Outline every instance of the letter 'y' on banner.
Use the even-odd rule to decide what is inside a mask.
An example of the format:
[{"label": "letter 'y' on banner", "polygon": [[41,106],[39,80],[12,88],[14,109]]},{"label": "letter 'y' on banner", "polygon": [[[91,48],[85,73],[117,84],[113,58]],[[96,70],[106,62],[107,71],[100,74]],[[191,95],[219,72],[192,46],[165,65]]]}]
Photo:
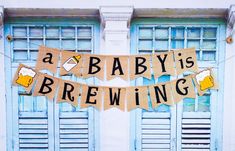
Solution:
[{"label": "letter 'y' on banner", "polygon": [[37,61],[36,66],[36,70],[41,70],[46,69],[50,71],[55,74],[56,74],[57,70],[57,67],[60,54],[60,50],[52,48],[49,48],[44,46],[40,46],[39,49]]},{"label": "letter 'y' on banner", "polygon": [[77,83],[65,80],[59,79],[59,88],[57,98],[57,102],[66,102],[74,106],[75,107],[79,106],[78,105],[78,98],[80,90],[80,85]]},{"label": "letter 'y' on banner", "polygon": [[176,103],[180,102],[182,99],[187,98],[195,98],[196,95],[195,92],[192,80],[192,76],[190,75],[188,76],[187,76],[183,78],[177,79],[170,82],[171,83],[171,87],[173,95],[174,101]]},{"label": "letter 'y' on banner", "polygon": [[163,75],[175,75],[175,71],[173,53],[171,50],[170,52],[162,53],[156,53],[152,55],[152,60],[153,70],[155,78],[157,78]]},{"label": "letter 'y' on banner", "polygon": [[151,67],[150,63],[151,59],[151,55],[137,55],[135,56],[130,56],[130,69],[129,67],[130,75],[130,80],[132,80],[139,77],[145,77],[149,79],[151,79]]},{"label": "letter 'y' on banner", "polygon": [[96,107],[99,110],[101,110],[102,100],[102,95],[103,91],[101,87],[93,86],[82,85],[81,99],[80,103],[80,107],[82,108],[86,108],[90,106]]},{"label": "letter 'y' on banner", "polygon": [[37,79],[38,73],[33,69],[29,67],[22,64],[20,64],[15,74],[13,81],[13,85],[19,85],[25,88],[25,89],[28,94],[31,90],[33,86],[33,85]]},{"label": "letter 'y' on banner", "polygon": [[104,110],[111,109],[109,108],[115,107],[123,111],[125,111],[125,100],[126,92],[126,88],[117,88],[111,87],[109,88],[105,87],[103,88],[104,92]]},{"label": "letter 'y' on banner", "polygon": [[33,94],[33,96],[46,96],[49,100],[53,100],[54,97],[56,93],[57,87],[59,80],[59,79],[54,77],[47,74],[39,73],[39,74],[35,87]]},{"label": "letter 'y' on banner", "polygon": [[174,56],[175,60],[176,68],[177,75],[179,75],[185,72],[186,71],[198,72],[198,68],[196,54],[195,48],[188,48],[186,49],[176,50],[172,51],[174,52]]},{"label": "letter 'y' on banner", "polygon": [[122,79],[127,81],[129,77],[128,59],[128,57],[124,56],[115,57],[107,56],[106,59],[106,66],[107,72],[106,74],[107,80],[110,80],[116,77],[118,77],[122,78]]},{"label": "letter 'y' on banner", "polygon": [[140,86],[138,87],[130,87],[126,89],[126,96],[127,106],[127,110],[129,111],[133,109],[140,108],[147,110],[148,110],[148,88],[145,86]]}]

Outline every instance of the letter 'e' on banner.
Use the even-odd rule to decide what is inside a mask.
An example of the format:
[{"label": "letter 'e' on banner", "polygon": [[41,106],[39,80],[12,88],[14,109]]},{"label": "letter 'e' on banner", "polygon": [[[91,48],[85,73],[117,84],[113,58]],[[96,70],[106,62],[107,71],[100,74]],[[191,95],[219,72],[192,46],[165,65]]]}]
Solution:
[{"label": "letter 'e' on banner", "polygon": [[33,96],[46,96],[49,100],[53,100],[54,97],[56,93],[57,87],[59,80],[59,79],[54,77],[47,74],[39,73],[37,81],[35,87],[33,94]]},{"label": "letter 'e' on banner", "polygon": [[187,76],[183,78],[177,79],[170,82],[171,83],[171,87],[173,95],[174,101],[176,103],[180,102],[182,99],[187,98],[195,98],[196,94],[195,93],[194,86],[192,80],[192,76],[190,75],[188,76]]},{"label": "letter 'e' on banner", "polygon": [[13,85],[19,85],[23,87],[24,87],[25,91],[28,93],[30,92],[34,84],[37,79],[38,73],[33,69],[29,67],[22,64],[20,64],[15,74],[13,81]]},{"label": "letter 'e' on banner", "polygon": [[185,72],[185,71],[198,72],[198,68],[196,54],[195,48],[188,48],[186,49],[176,50],[172,51],[174,52],[174,56],[175,60],[176,68],[177,75],[179,75]]},{"label": "letter 'e' on banner", "polygon": [[155,78],[157,78],[163,75],[173,75],[173,76],[175,75],[175,71],[173,53],[171,50],[170,52],[162,53],[156,53],[152,55],[152,63],[154,75]]},{"label": "letter 'e' on banner", "polygon": [[58,103],[61,102],[66,102],[74,106],[75,107],[79,106],[78,105],[78,98],[80,90],[80,85],[77,83],[65,80],[59,79],[59,88],[57,97],[57,101]]},{"label": "letter 'e' on banner", "polygon": [[130,87],[126,89],[126,96],[127,106],[127,110],[130,111],[133,109],[140,108],[147,110],[148,110],[148,88],[145,86],[140,86],[138,87]]},{"label": "letter 'e' on banner", "polygon": [[58,49],[45,47],[46,46],[40,46],[39,49],[37,61],[36,66],[36,70],[41,70],[46,69],[50,71],[55,74],[56,74],[57,70],[58,60],[59,60],[60,52]]}]

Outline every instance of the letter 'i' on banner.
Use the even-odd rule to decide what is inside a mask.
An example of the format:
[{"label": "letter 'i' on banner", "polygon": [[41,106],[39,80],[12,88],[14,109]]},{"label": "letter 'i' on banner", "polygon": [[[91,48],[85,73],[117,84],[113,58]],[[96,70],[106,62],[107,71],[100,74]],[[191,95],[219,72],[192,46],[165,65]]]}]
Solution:
[{"label": "letter 'i' on banner", "polygon": [[174,52],[174,56],[175,60],[176,68],[177,75],[179,75],[185,72],[186,71],[198,72],[198,68],[196,54],[195,48],[188,48],[186,49],[176,50],[172,51]]},{"label": "letter 'i' on banner", "polygon": [[127,106],[127,110],[130,111],[133,109],[140,108],[147,110],[148,110],[148,88],[145,86],[140,86],[138,87],[130,87],[126,89],[126,96]]},{"label": "letter 'i' on banner", "polygon": [[59,80],[59,79],[54,77],[47,74],[39,73],[37,81],[35,87],[33,94],[33,96],[46,96],[49,100],[53,100],[54,97],[56,93],[57,87]]},{"label": "letter 'i' on banner", "polygon": [[195,98],[196,94],[195,93],[194,87],[192,81],[192,76],[190,75],[188,76],[186,76],[186,77],[171,81],[170,84],[171,82],[171,87],[174,100],[175,103],[177,103],[181,101],[182,99],[187,98]]},{"label": "letter 'i' on banner", "polygon": [[173,105],[173,99],[171,91],[171,87],[170,82],[165,82],[167,83],[161,83],[151,86],[149,86],[150,96],[153,109],[154,109],[160,105],[162,104]]},{"label": "letter 'i' on banner", "polygon": [[60,71],[60,75],[67,75],[68,73],[72,73],[76,75],[77,77],[81,77],[82,68],[81,70],[82,64],[82,54],[79,54],[74,52],[66,51],[62,51],[61,54],[61,60]]},{"label": "letter 'i' on banner", "polygon": [[19,85],[25,88],[25,90],[28,94],[30,92],[33,86],[33,85],[37,79],[38,73],[36,71],[29,67],[22,64],[20,64],[15,74],[13,81],[13,85]]},{"label": "letter 'i' on banner", "polygon": [[114,57],[110,56],[107,56],[106,59],[106,76],[107,80],[110,80],[116,77],[119,77],[123,79],[124,80],[128,80],[129,77],[128,58],[127,56],[123,56],[117,57],[119,56]]},{"label": "letter 'i' on banner", "polygon": [[57,97],[57,101],[58,103],[61,102],[66,102],[74,106],[75,107],[79,106],[78,105],[78,100],[80,89],[80,85],[77,83],[65,80],[59,79],[59,88]]},{"label": "letter 'i' on banner", "polygon": [[86,55],[82,56],[84,57],[83,65],[83,69],[82,76],[83,78],[96,77],[100,79],[100,80],[104,80],[104,70],[105,58],[102,56],[86,54]]},{"label": "letter 'i' on banner", "polygon": [[36,66],[36,70],[41,70],[46,69],[50,71],[55,74],[56,74],[57,70],[58,60],[59,60],[60,52],[58,49],[50,48],[44,46],[40,46],[39,49],[37,61]]},{"label": "letter 'i' on banner", "polygon": [[82,108],[86,108],[90,106],[93,106],[99,110],[101,110],[102,100],[102,95],[103,91],[101,87],[93,86],[82,85],[81,99],[80,103],[80,107]]},{"label": "letter 'i' on banner", "polygon": [[193,77],[194,83],[197,89],[198,94],[201,96],[209,89],[218,89],[218,82],[217,84],[216,79],[213,73],[212,74],[212,69],[208,68],[208,69],[203,70],[198,73],[194,74]]},{"label": "letter 'i' on banner", "polygon": [[151,55],[138,55],[134,56],[130,56],[130,69],[129,67],[130,75],[130,80],[134,80],[135,78],[142,77],[147,77],[145,78],[151,79],[151,67],[150,63],[151,59]]},{"label": "letter 'i' on banner", "polygon": [[154,75],[155,78],[157,78],[163,75],[173,75],[173,76],[175,75],[175,71],[173,53],[171,50],[170,52],[162,53],[156,53],[152,55],[152,63]]},{"label": "letter 'i' on banner", "polygon": [[125,111],[125,100],[126,92],[126,88],[120,88],[108,87],[110,88],[105,87],[103,88],[104,92],[104,110],[111,109],[109,108],[115,107],[123,111]]}]

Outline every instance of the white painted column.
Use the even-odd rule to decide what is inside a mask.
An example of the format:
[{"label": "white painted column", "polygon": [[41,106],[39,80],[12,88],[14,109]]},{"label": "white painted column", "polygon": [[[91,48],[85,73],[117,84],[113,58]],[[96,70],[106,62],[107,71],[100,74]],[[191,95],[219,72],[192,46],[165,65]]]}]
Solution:
[{"label": "white painted column", "polygon": [[223,113],[224,111],[223,120],[223,151],[235,151],[235,117],[234,119],[235,113],[235,100],[234,96],[235,88],[235,5],[232,5],[229,10],[228,19],[227,34],[227,38],[233,31],[232,39],[233,37],[233,43],[229,44],[226,44],[226,54],[225,58],[231,58],[226,60],[225,65],[224,94],[224,106]]},{"label": "white painted column", "polygon": [[[102,23],[102,34],[101,49],[100,53],[103,54],[121,55],[125,55],[130,53],[130,48],[129,31],[130,31],[128,26],[133,12],[133,8],[128,6],[118,7],[111,7],[105,6],[100,8],[100,12]],[[130,113],[121,111],[115,108],[113,108],[108,110],[100,112],[100,151],[129,151],[130,137]],[[117,78],[109,81],[102,82],[102,85],[113,86],[129,86],[130,82]]]}]

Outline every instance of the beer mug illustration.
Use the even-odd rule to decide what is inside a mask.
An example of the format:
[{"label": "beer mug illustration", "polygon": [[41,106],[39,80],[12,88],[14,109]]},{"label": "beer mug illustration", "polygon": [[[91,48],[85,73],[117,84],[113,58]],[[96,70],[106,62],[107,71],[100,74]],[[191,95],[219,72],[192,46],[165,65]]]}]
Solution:
[{"label": "beer mug illustration", "polygon": [[82,57],[79,55],[77,56],[73,56],[66,61],[63,65],[63,68],[68,72],[73,68],[79,63],[79,59]]},{"label": "beer mug illustration", "polygon": [[211,74],[211,71],[210,70],[206,70],[204,71],[203,71],[197,74],[196,77],[196,81],[199,86],[200,86],[200,90],[203,91],[210,88],[214,86],[214,80]]},{"label": "beer mug illustration", "polygon": [[19,71],[18,76],[18,80],[17,78],[16,83],[23,86],[24,87],[28,87],[32,84],[33,80],[34,76],[35,78],[36,73],[37,72],[35,72],[31,69],[24,67],[22,67]]}]

